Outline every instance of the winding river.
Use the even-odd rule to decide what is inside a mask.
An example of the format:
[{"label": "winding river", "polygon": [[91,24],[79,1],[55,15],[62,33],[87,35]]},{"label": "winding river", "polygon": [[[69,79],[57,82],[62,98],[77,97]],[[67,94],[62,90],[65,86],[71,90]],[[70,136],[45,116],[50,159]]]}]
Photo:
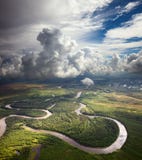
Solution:
[{"label": "winding river", "polygon": [[[86,116],[89,118],[91,118],[102,117],[102,118],[110,120],[117,124],[117,125],[119,129],[119,133],[117,138],[110,146],[106,147],[88,147],[80,144],[71,138],[61,133],[53,131],[48,130],[44,130],[34,129],[27,126],[22,127],[30,131],[38,133],[43,133],[51,135],[56,137],[66,142],[72,146],[86,152],[93,154],[108,154],[118,150],[119,148],[120,150],[126,141],[127,137],[127,131],[125,127],[122,123],[115,119],[107,117],[101,116],[93,116],[85,115],[81,113],[81,109],[85,108],[87,106],[81,103],[80,104],[79,108],[74,112],[79,116]],[[5,120],[8,118],[13,117],[18,117],[30,119],[35,119],[39,120],[48,118],[48,117],[52,116],[52,113],[47,110],[43,110],[41,111],[46,112],[46,115],[42,117],[32,117],[21,115],[10,115],[1,119],[0,120],[0,137],[2,137],[6,130],[6,124]],[[78,98],[80,97],[82,92],[78,92],[76,98]],[[54,107],[55,105],[54,106],[52,105],[51,107]]]}]

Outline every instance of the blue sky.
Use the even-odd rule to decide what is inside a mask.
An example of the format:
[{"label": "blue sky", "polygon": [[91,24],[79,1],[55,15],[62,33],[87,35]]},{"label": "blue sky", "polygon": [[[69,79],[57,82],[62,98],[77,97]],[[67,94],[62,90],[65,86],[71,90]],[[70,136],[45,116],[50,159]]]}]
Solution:
[{"label": "blue sky", "polygon": [[[132,21],[134,15],[135,16],[141,16],[142,10],[142,1],[130,0],[124,0],[126,1],[118,0],[113,0],[109,5],[95,11],[93,13],[90,18],[93,22],[94,17],[98,17],[97,16],[101,19],[99,20],[103,20],[103,23],[101,27],[94,31],[91,31],[85,35],[87,36],[82,40],[84,40],[90,43],[94,43],[103,44],[104,41],[106,37],[107,32],[110,30],[116,29],[120,27],[120,28],[124,26],[126,22]],[[142,36],[137,37],[137,35],[134,35],[127,38],[123,37],[121,37],[121,40],[126,40],[122,43],[137,42],[142,42]],[[142,47],[141,47],[142,45],[137,47],[125,49],[121,52],[126,54],[136,53],[140,51]],[[134,32],[137,30],[137,26],[131,31]],[[127,27],[123,28],[126,29]],[[132,22],[135,23],[135,22],[136,21]],[[119,37],[118,39],[120,39]],[[140,20],[141,22],[141,19]]]},{"label": "blue sky", "polygon": [[61,0],[63,1],[55,0],[42,0],[38,1],[32,0],[27,1],[11,0],[1,0],[0,3],[0,77],[24,77],[32,78],[49,77],[58,77],[62,78],[73,77],[87,73],[95,74],[99,73],[103,74],[107,74],[124,72],[140,74],[142,73],[142,7],[142,0]]},{"label": "blue sky", "polygon": [[[34,0],[18,2],[18,0],[1,0],[0,5],[0,31],[1,35],[0,40],[1,45],[0,48],[1,52],[5,50],[14,51],[19,49],[27,48],[31,48],[37,51],[40,47],[39,43],[36,40],[37,34],[44,28],[51,27],[56,27],[60,29],[66,36],[70,36],[72,39],[76,40],[79,45],[93,45],[93,43],[96,48],[100,48],[94,44],[104,44],[105,48],[104,40],[108,42],[108,37],[111,38],[109,32],[115,36],[112,41],[120,39],[116,34],[121,31],[128,30],[125,32],[138,32],[130,36],[126,35],[123,37],[121,37],[121,43],[124,39],[123,43],[134,42],[138,43],[127,49],[132,50],[136,49],[141,48],[139,43],[142,39],[142,34],[139,35],[138,27],[141,25],[141,19],[139,19],[139,25],[136,19],[141,18],[142,10],[142,0],[90,0],[86,1],[80,0],[64,0],[60,1],[56,0],[42,0],[39,2],[35,2]],[[121,30],[113,30],[118,28],[121,27]],[[125,24],[130,23],[132,24]]]},{"label": "blue sky", "polygon": [[[103,28],[100,28],[100,30],[96,31],[99,37],[98,38],[102,40],[103,40],[104,36],[105,38],[105,33],[109,30],[115,28],[123,26],[123,22],[124,23],[132,19],[132,16],[136,14],[142,13],[142,3],[141,3],[138,1],[125,0],[125,1],[116,0],[112,2],[109,6],[105,7],[100,10],[94,12],[93,16],[100,15],[105,16],[106,19],[103,25]],[[138,2],[140,3],[137,5],[129,11],[127,12],[124,11],[125,6],[126,6],[130,3],[135,3]],[[92,36],[92,41],[93,39],[93,34]],[[91,32],[90,34],[92,34]]]}]

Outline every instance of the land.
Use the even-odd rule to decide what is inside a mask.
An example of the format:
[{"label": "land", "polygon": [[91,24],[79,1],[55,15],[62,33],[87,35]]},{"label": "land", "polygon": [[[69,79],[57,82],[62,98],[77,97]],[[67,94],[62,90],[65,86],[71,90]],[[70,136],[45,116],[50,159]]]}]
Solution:
[{"label": "land", "polygon": [[[107,88],[92,88],[80,87],[77,89],[73,87],[68,88],[64,88],[57,86],[41,84],[37,84],[15,83],[17,84],[3,85],[0,90],[0,118],[8,116],[12,114],[29,116],[35,118],[31,119],[19,117],[10,117],[6,119],[7,128],[5,133],[0,139],[0,159],[5,160],[29,160],[35,159],[44,160],[49,159],[70,160],[109,160],[113,159],[118,160],[122,159],[129,160],[137,159],[138,160],[142,159],[141,149],[142,151],[142,140],[141,136],[142,130],[142,93],[139,91],[128,92],[112,90],[106,93]],[[82,151],[55,137],[48,134],[32,132],[23,126],[27,126],[36,130],[38,129],[43,130],[48,130],[61,133],[71,138],[80,144],[90,147],[106,147],[111,145],[117,138],[119,131],[118,126],[112,121],[100,117],[109,117],[118,120],[126,127],[128,134],[127,140],[126,141],[122,148],[110,154],[92,154]],[[80,102],[86,105],[86,107],[81,109],[81,113],[90,116],[99,116],[92,119],[82,115],[77,115],[75,112],[79,107]],[[42,117],[47,114],[43,110],[47,110],[52,113],[52,116],[44,119],[36,119],[36,117]],[[82,92],[81,97],[76,94]],[[11,108],[4,106],[10,104]]]}]

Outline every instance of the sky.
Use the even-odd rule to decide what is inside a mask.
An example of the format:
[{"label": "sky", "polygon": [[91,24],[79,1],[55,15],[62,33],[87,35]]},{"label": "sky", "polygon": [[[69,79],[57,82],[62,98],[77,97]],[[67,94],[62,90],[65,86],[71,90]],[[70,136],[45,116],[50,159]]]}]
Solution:
[{"label": "sky", "polygon": [[130,74],[135,73],[141,75],[142,73],[142,28],[141,30],[142,22],[142,0],[90,0],[86,1],[82,0],[22,0],[0,0],[0,79],[7,78],[46,79],[55,77],[62,78],[76,77],[88,73],[95,75],[102,74],[124,73],[126,72]]}]

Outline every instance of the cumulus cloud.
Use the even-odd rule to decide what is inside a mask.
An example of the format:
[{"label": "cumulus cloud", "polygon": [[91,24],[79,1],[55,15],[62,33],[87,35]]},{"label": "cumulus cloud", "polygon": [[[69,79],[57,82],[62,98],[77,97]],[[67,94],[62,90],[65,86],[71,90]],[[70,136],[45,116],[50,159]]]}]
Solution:
[{"label": "cumulus cloud", "polygon": [[21,69],[22,61],[20,56],[16,56],[15,55],[11,56],[6,56],[0,57],[0,76],[3,77],[14,77],[12,78],[19,76],[17,77],[21,76]]},{"label": "cumulus cloud", "polygon": [[103,56],[95,51],[95,50],[88,47],[84,48],[78,50],[76,42],[74,41],[62,34],[60,30],[56,29],[44,29],[39,35],[37,39],[38,39],[43,46],[44,50],[40,54],[37,60],[38,67],[39,66],[41,66],[39,71],[44,71],[44,75],[50,75],[52,76],[64,78],[69,77],[74,77],[87,72],[94,74],[100,71],[104,72],[108,69],[105,64],[104,66],[105,61]]},{"label": "cumulus cloud", "polygon": [[38,66],[36,70],[39,74],[40,75],[45,75],[49,77],[61,77],[59,78],[75,77],[82,74],[86,73],[90,73],[94,74],[99,72],[103,72],[104,73],[111,69],[109,67],[105,65],[105,58],[100,54],[96,52],[95,51],[95,50],[88,47],[80,49],[79,50],[75,41],[64,35],[62,33],[59,29],[43,29],[43,31],[39,34],[37,38],[40,42],[43,47],[43,51],[41,52],[36,60],[37,66]]},{"label": "cumulus cloud", "polygon": [[76,46],[76,42],[72,40],[68,37],[64,36],[59,29],[43,29],[43,31],[38,35],[37,40],[40,41],[41,45],[43,46],[44,50],[47,54],[49,59],[56,56],[57,58],[59,55],[60,53],[60,56],[65,54],[66,52],[66,54],[73,51]]},{"label": "cumulus cloud", "polygon": [[85,77],[87,78],[85,78],[82,80],[81,81],[83,85],[90,86],[94,85],[94,81],[92,79]]},{"label": "cumulus cloud", "polygon": [[[115,53],[119,53],[127,49],[136,48],[141,47],[142,41],[128,41],[128,39],[135,38],[142,38],[141,30],[142,22],[142,14],[137,14],[132,17],[132,19],[124,23],[119,27],[109,30],[101,45],[100,43],[89,44],[90,47],[87,47],[86,36],[87,32],[89,37],[91,32],[94,37],[95,35],[95,31],[103,29],[104,23],[113,13],[100,14],[104,7],[108,6],[113,0],[90,0],[86,1],[80,0],[61,0],[63,1],[55,0],[42,0],[35,3],[35,0],[25,1],[19,2],[19,0],[0,0],[0,51],[0,77],[25,77],[29,79],[38,78],[45,78],[58,77],[62,78],[73,77],[87,73],[97,74],[98,73],[108,73],[126,70],[133,72],[138,70],[141,59],[138,55],[129,56],[126,58],[122,57],[118,54],[112,54]],[[138,5],[139,5],[139,1],[131,2],[122,8],[122,12],[128,13]],[[24,48],[35,48],[30,50],[26,50],[19,53],[13,53],[11,51],[15,52],[16,49]],[[45,26],[48,28],[40,32]],[[58,25],[58,29],[52,27]],[[35,43],[38,32],[39,33],[37,40]],[[79,45],[77,44],[75,40],[79,41]]]},{"label": "cumulus cloud", "polygon": [[126,68],[125,66],[126,71],[134,73],[142,73],[142,52],[141,52],[137,54],[130,54],[132,55],[128,56],[127,61]]},{"label": "cumulus cloud", "polygon": [[[24,50],[20,53],[9,55],[0,55],[0,77],[21,77],[29,79],[46,79],[55,77],[62,78],[75,77],[87,73],[96,74],[100,73],[103,74],[123,71],[126,70],[133,72],[141,72],[141,54],[128,56],[127,58],[120,57],[117,53],[112,56],[106,57],[103,54],[96,52],[94,48],[85,47],[79,50],[77,43],[69,37],[66,37],[59,29],[53,28],[47,28],[42,30],[37,37],[37,41],[38,40],[44,49],[40,52],[35,52],[28,50]],[[90,80],[86,79],[82,83],[89,83],[91,84]]]},{"label": "cumulus cloud", "polygon": [[126,57],[121,57],[117,54],[113,54],[112,58],[111,59],[109,64],[111,68],[112,72],[123,72],[124,70],[125,64],[126,66],[126,60],[127,62]]},{"label": "cumulus cloud", "polygon": [[120,60],[120,58],[118,54],[114,54],[112,57],[110,64],[112,67],[113,68],[115,69],[118,68]]},{"label": "cumulus cloud", "polygon": [[69,60],[69,56],[71,56],[75,50],[77,46],[76,42],[68,37],[64,36],[59,29],[43,29],[43,31],[38,35],[37,40],[40,41],[41,45],[43,46],[43,50],[40,54],[37,60],[37,65],[42,67],[40,67],[41,72],[42,71],[44,70],[44,74],[46,75],[50,75],[52,76],[65,78],[66,77],[73,77],[79,74],[76,68],[71,64]]},{"label": "cumulus cloud", "polygon": [[99,71],[103,71],[107,70],[106,66],[104,64],[104,57],[93,49],[89,48],[86,48],[78,49],[76,42],[70,38],[65,36],[59,29],[51,28],[46,28],[48,29],[43,29],[43,31],[39,33],[37,39],[43,47],[43,51],[41,52],[34,52],[26,50],[25,49],[22,53],[8,56],[4,56],[0,58],[0,66],[1,64],[0,74],[2,77],[15,75],[16,76],[21,76],[25,77],[29,79],[38,78],[45,78],[58,77],[60,78],[75,77],[79,75],[83,74],[87,72],[93,73],[93,74],[98,72]]}]

